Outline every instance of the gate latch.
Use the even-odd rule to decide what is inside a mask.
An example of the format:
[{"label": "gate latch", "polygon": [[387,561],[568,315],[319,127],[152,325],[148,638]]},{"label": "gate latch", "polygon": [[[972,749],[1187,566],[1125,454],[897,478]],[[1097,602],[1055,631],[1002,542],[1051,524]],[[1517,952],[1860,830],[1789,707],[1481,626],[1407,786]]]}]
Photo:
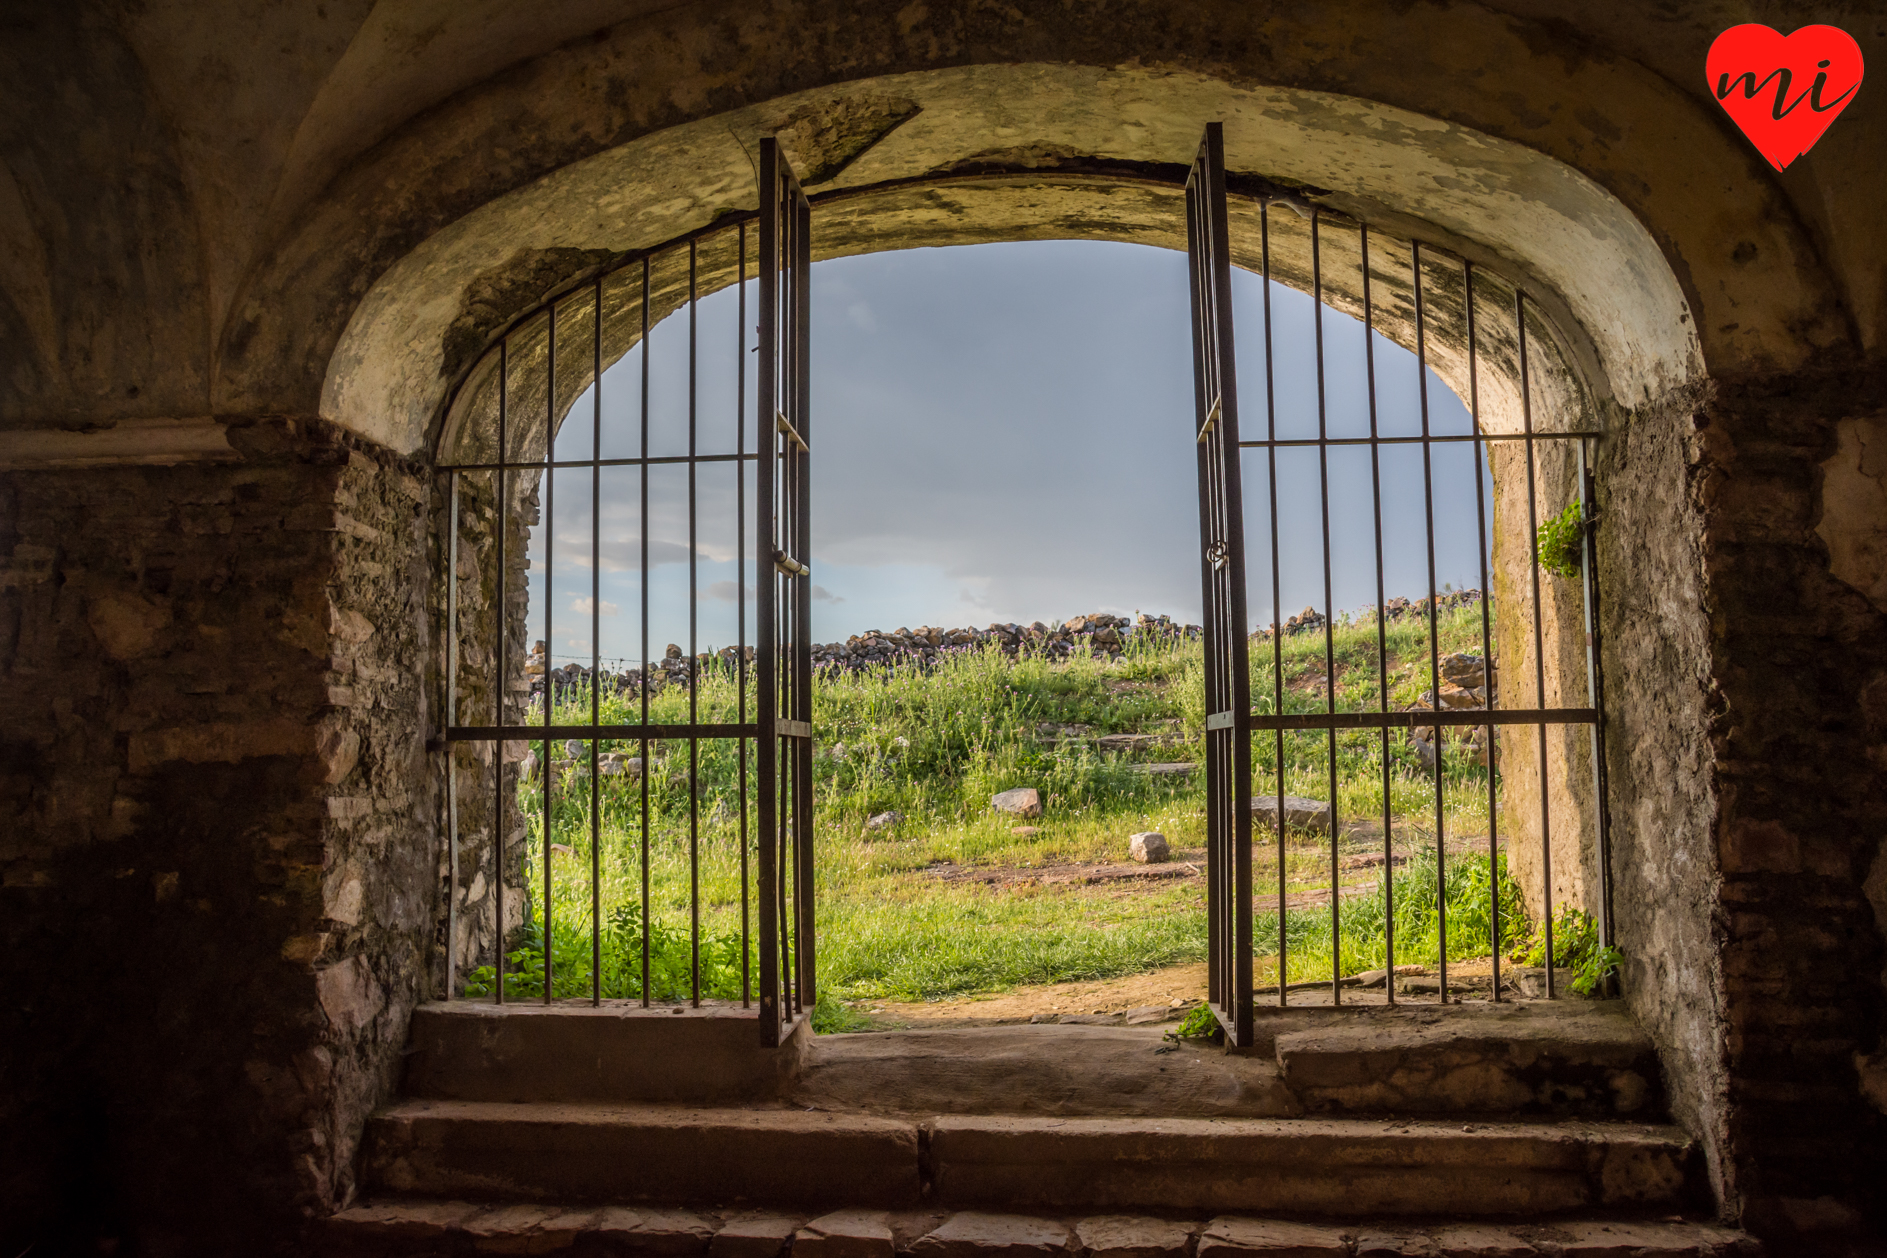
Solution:
[{"label": "gate latch", "polygon": [[1229,560],[1229,550],[1223,540],[1215,540],[1206,547],[1205,554],[1214,570],[1223,569]]}]

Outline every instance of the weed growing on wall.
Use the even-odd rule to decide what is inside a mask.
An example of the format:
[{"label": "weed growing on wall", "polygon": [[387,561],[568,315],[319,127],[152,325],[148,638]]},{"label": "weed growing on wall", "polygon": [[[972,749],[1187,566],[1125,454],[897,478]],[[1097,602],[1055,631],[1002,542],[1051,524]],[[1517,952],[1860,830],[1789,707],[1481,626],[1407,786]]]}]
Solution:
[{"label": "weed growing on wall", "polygon": [[1582,568],[1584,529],[1581,504],[1576,501],[1567,504],[1564,510],[1541,523],[1537,531],[1537,541],[1540,564],[1547,572],[1563,577],[1576,577]]}]

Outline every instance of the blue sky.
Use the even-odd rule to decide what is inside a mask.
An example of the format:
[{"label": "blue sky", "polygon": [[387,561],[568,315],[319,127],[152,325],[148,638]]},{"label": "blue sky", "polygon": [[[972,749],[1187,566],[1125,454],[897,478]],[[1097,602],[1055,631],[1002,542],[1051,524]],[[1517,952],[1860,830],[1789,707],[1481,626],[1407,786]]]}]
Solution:
[{"label": "blue sky", "polygon": [[[812,270],[814,639],[827,642],[870,628],[1049,620],[1095,611],[1164,613],[1199,619],[1197,486],[1185,256],[1168,250],[1102,242],[1029,242],[875,254],[820,262]],[[601,648],[606,659],[640,658],[640,480],[631,468],[604,471]],[[696,476],[697,645],[718,647],[735,639],[733,465],[702,465]],[[560,473],[556,489],[551,637],[558,657],[590,655],[590,484],[588,471]],[[1319,467],[1315,448],[1278,454],[1282,615],[1324,605]],[[1329,465],[1333,601],[1340,611],[1376,602],[1369,451],[1333,448]],[[687,473],[658,467],[650,479],[651,643],[687,645]],[[1386,595],[1421,596],[1428,587],[1420,447],[1385,447],[1382,462]],[[697,450],[734,450],[736,301],[731,289],[698,303]],[[1273,287],[1273,349],[1279,436],[1315,436],[1317,426],[1313,303],[1300,293]],[[1432,474],[1438,584],[1479,585],[1472,446],[1437,447]],[[687,451],[687,314],[666,320],[651,337],[651,451]],[[1365,435],[1368,419],[1361,323],[1325,311],[1325,402],[1331,435]],[[1261,437],[1266,419],[1261,279],[1238,271],[1233,292],[1243,435]],[[1265,451],[1243,454],[1252,624],[1271,621],[1269,474]],[[1385,434],[1420,431],[1415,356],[1376,337],[1377,421]],[[604,455],[631,454],[639,438],[640,357],[634,353],[604,375]],[[1427,378],[1432,432],[1468,432],[1463,404],[1431,372]],[[531,638],[544,637],[542,528],[533,537]],[[558,457],[587,457],[590,424],[570,423],[559,440]]]}]

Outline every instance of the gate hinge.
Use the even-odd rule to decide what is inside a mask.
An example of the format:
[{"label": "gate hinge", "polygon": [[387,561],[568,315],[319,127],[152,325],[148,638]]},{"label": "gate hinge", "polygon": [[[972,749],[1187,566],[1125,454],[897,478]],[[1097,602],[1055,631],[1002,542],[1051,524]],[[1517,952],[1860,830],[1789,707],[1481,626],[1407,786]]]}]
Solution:
[{"label": "gate hinge", "polygon": [[783,574],[789,576],[810,576],[810,568],[794,559],[783,550],[776,549],[773,558],[775,567]]}]

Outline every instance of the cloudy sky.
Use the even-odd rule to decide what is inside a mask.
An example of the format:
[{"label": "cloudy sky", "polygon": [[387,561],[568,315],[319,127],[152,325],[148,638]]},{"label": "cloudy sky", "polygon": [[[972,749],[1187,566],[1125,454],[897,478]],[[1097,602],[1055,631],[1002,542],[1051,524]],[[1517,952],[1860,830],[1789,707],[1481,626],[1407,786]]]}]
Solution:
[{"label": "cloudy sky", "polygon": [[[813,267],[814,639],[827,642],[871,628],[1063,619],[1092,611],[1199,618],[1197,486],[1185,256],[1165,250],[1099,242],[1035,242],[899,252],[825,261]],[[627,468],[603,472],[600,643],[604,658],[634,662],[641,654],[641,480]],[[695,475],[696,641],[703,649],[735,639],[735,465],[702,464]],[[592,493],[588,470],[559,474],[555,494],[550,634],[557,656],[589,658]],[[688,471],[669,465],[652,469],[649,487],[650,636],[656,653],[670,640],[688,647]],[[1277,469],[1283,615],[1325,604],[1320,474],[1316,449],[1280,451]],[[1369,452],[1334,448],[1329,463],[1333,603],[1342,611],[1376,602]],[[727,289],[697,308],[696,451],[732,452],[735,438],[736,293]],[[1385,447],[1381,460],[1387,595],[1420,596],[1428,587],[1420,447]],[[1315,436],[1318,424],[1312,301],[1288,289],[1273,288],[1273,347],[1279,436]],[[1432,477],[1437,543],[1435,584],[1479,585],[1472,446],[1436,447]],[[688,451],[687,315],[683,311],[657,328],[650,345],[651,453]],[[1325,311],[1326,408],[1331,435],[1364,435],[1368,425],[1362,326],[1345,315]],[[1262,280],[1236,272],[1233,297],[1244,436],[1261,437],[1265,421]],[[1243,453],[1251,622],[1272,617],[1269,470],[1264,450]],[[1415,357],[1376,337],[1378,423],[1386,434],[1420,431]],[[633,454],[640,441],[640,357],[634,354],[604,374],[604,457]],[[1432,373],[1427,380],[1433,432],[1469,431],[1462,403]],[[544,637],[543,529],[534,535],[532,638]],[[588,457],[591,424],[577,421],[559,436],[558,458]],[[572,412],[588,420],[588,396]]]}]

